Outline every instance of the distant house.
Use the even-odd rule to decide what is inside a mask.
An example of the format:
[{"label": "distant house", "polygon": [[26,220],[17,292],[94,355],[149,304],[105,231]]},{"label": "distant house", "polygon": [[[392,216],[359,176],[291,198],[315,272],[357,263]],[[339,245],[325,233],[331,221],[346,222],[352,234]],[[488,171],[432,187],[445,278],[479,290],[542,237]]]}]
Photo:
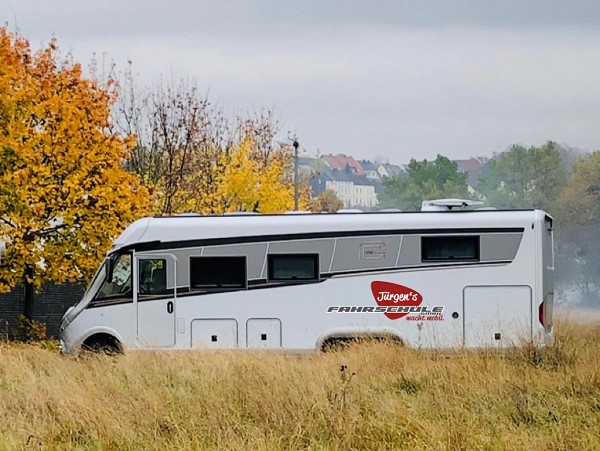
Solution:
[{"label": "distant house", "polygon": [[387,163],[382,163],[377,167],[377,171],[382,178],[389,177],[405,176],[406,172],[401,166]]},{"label": "distant house", "polygon": [[348,156],[344,154],[340,154],[336,155],[328,154],[330,155],[323,155],[322,158],[325,162],[328,167],[333,170],[343,171],[354,174],[359,175],[365,175],[365,172],[361,165],[351,156]]},{"label": "distant house", "polygon": [[377,182],[367,176],[357,176],[353,176],[354,188],[354,197],[352,200],[350,207],[373,208],[377,206],[378,202],[376,190],[376,186]]},{"label": "distant house", "polygon": [[299,173],[302,178],[306,178],[310,177],[319,170],[319,168],[323,166],[323,162],[318,158],[306,157],[299,157],[298,160]]},{"label": "distant house", "polygon": [[299,167],[311,167],[315,166],[316,162],[318,159],[317,158],[307,157],[298,157],[298,163]]},{"label": "distant house", "polygon": [[478,181],[482,174],[482,163],[479,159],[475,158],[469,158],[471,159],[457,160],[452,160],[457,166],[458,171],[466,174],[469,192],[474,193]]},{"label": "distant house", "polygon": [[322,193],[324,190],[329,189],[335,192],[337,196],[343,203],[345,208],[351,205],[354,194],[354,184],[351,178],[351,174],[349,174],[345,171],[325,167],[317,173],[311,178],[310,183],[312,195],[315,197]]},{"label": "distant house", "polygon": [[316,197],[326,189],[332,190],[343,203],[345,208],[374,208],[378,205],[376,190],[377,182],[370,179],[364,174],[358,175],[348,168],[345,170],[332,169],[327,166],[314,174],[309,183],[311,188],[312,195]]},{"label": "distant house", "polygon": [[358,162],[363,169],[365,173],[366,177],[372,180],[379,180],[381,177],[377,170],[377,168],[373,162],[366,160],[359,160]]}]

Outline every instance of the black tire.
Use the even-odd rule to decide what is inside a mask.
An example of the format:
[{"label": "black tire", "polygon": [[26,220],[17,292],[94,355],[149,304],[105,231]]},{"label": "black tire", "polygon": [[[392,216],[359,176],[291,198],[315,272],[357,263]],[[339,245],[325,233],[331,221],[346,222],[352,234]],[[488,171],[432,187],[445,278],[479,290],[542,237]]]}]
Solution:
[{"label": "black tire", "polygon": [[360,337],[331,337],[324,341],[321,348],[323,352],[333,352],[342,351],[349,348],[354,344],[356,344],[360,341]]},{"label": "black tire", "polygon": [[388,342],[399,346],[403,346],[402,340],[396,336],[390,334],[388,335],[374,335],[340,336],[327,338],[322,344],[321,349],[324,352],[330,352],[341,351],[366,342]]},{"label": "black tire", "polygon": [[82,346],[82,350],[85,352],[110,355],[117,355],[123,353],[122,347],[119,341],[113,336],[109,334],[95,334],[85,340]]}]

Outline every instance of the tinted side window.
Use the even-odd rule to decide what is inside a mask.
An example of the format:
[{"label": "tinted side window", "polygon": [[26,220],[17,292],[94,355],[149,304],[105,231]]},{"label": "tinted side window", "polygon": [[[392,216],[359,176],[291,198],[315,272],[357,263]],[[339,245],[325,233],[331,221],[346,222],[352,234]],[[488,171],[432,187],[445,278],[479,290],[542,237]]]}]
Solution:
[{"label": "tinted side window", "polygon": [[434,262],[445,261],[479,261],[480,255],[479,236],[425,236],[421,238],[421,257],[423,262],[430,261]]},{"label": "tinted side window", "polygon": [[310,281],[319,280],[319,254],[269,254],[268,259],[268,281]]},{"label": "tinted side window", "polygon": [[167,263],[165,259],[140,259],[138,264],[139,268],[139,295],[158,295],[167,294],[169,290],[167,290]]},{"label": "tinted side window", "polygon": [[190,257],[190,289],[213,289],[217,290],[222,289],[245,289],[247,285],[246,266],[246,257]]}]

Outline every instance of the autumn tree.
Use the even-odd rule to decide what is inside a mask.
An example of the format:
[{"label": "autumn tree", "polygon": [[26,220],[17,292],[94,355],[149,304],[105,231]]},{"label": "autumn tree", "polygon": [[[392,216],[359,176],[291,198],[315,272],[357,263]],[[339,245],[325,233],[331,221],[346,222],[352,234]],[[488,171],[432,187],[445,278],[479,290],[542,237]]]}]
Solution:
[{"label": "autumn tree", "polygon": [[78,280],[89,275],[107,251],[113,238],[130,222],[143,214],[149,202],[147,190],[140,186],[138,177],[121,169],[121,163],[128,155],[129,141],[110,131],[110,109],[116,99],[116,88],[113,82],[104,85],[83,77],[81,66],[68,59],[61,59],[55,40],[38,52],[33,52],[26,40],[0,27],[0,239],[6,243],[6,250],[0,263],[0,289],[7,290],[19,284],[23,284],[25,294],[24,315],[32,320],[34,312],[34,290],[46,281],[62,282]]},{"label": "autumn tree", "polygon": [[[136,136],[134,147],[125,167],[137,174],[154,195],[154,212],[162,216],[185,212],[194,212],[202,214],[217,214],[228,211],[253,210],[272,213],[293,207],[293,180],[290,176],[293,160],[290,148],[271,146],[277,125],[270,110],[261,110],[254,114],[228,120],[221,109],[214,106],[206,95],[201,94],[195,85],[186,81],[170,82],[146,93],[135,85],[130,66],[123,77],[122,86],[123,92],[116,110],[115,121],[122,132]],[[301,190],[301,199],[308,199],[308,190]]]},{"label": "autumn tree", "polygon": [[466,175],[458,171],[457,165],[444,156],[438,155],[434,161],[418,161],[412,158],[407,168],[407,176],[390,177],[383,180],[383,190],[378,197],[380,205],[387,208],[399,208],[403,210],[419,210],[423,200],[442,198],[451,198],[456,197],[463,198],[468,196]]},{"label": "autumn tree", "polygon": [[334,191],[330,189],[326,189],[321,193],[310,203],[311,211],[316,213],[323,212],[334,213],[343,208],[344,205],[342,200],[338,197]]},{"label": "autumn tree", "polygon": [[217,193],[224,212],[237,212],[244,211],[266,213],[275,213],[288,211],[293,209],[294,201],[294,186],[290,177],[285,168],[287,164],[285,158],[266,160],[256,158],[257,144],[248,139],[222,156],[224,170],[218,184]]},{"label": "autumn tree", "polygon": [[144,91],[136,86],[130,65],[121,80],[121,94],[114,113],[115,125],[120,132],[135,137],[134,147],[125,163],[126,169],[136,173],[154,196],[154,213],[164,215],[185,212],[212,213],[219,206],[215,203],[216,181],[219,176],[221,151],[231,146],[233,139],[222,111],[212,105],[206,96],[201,95],[195,86],[184,81],[166,83],[151,91]]}]

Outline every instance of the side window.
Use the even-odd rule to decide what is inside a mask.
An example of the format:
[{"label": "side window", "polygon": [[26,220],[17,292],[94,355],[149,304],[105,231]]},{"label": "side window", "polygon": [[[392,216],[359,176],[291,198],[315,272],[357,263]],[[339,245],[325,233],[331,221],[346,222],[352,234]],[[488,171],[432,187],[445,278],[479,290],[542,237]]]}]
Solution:
[{"label": "side window", "polygon": [[480,255],[480,243],[479,236],[423,236],[421,239],[421,258],[423,262],[445,262],[468,261],[479,261]]},{"label": "side window", "polygon": [[139,295],[159,295],[168,294],[170,290],[167,290],[167,261],[164,259],[140,259],[138,264],[139,270]]},{"label": "side window", "polygon": [[318,281],[320,276],[319,271],[319,254],[268,254],[268,281]]},{"label": "side window", "polygon": [[190,257],[190,290],[224,290],[245,289],[247,285],[246,257],[214,257]]}]

